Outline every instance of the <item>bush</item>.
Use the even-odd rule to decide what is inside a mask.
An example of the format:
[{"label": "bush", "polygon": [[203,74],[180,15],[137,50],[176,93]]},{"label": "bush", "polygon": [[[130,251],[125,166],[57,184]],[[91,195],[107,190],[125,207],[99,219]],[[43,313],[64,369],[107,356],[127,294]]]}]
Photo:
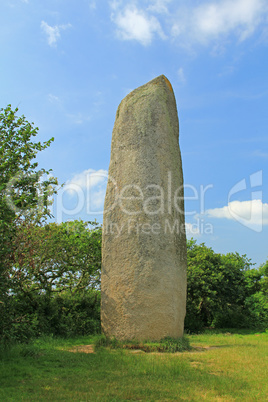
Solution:
[{"label": "bush", "polygon": [[252,327],[265,329],[268,328],[268,298],[266,294],[261,291],[252,295],[246,299],[246,304],[248,311],[249,309],[251,320],[251,325]]},{"label": "bush", "polygon": [[237,253],[229,253],[225,255],[215,253],[212,249],[207,247],[203,244],[197,245],[193,239],[187,242],[187,260],[188,264],[187,281],[187,311],[185,321],[185,330],[189,332],[200,332],[206,327],[213,326],[217,328],[267,328],[268,322],[268,304],[267,300],[268,290],[268,283],[267,279],[268,269],[268,262],[257,269],[252,267],[252,264],[245,254],[241,256]]},{"label": "bush", "polygon": [[4,310],[5,315],[9,317],[0,327],[0,337],[2,343],[15,342],[28,342],[31,338],[40,336],[41,334],[67,337],[100,333],[100,291],[88,291],[83,294],[73,294],[68,293],[57,295],[47,298],[46,295],[31,295],[31,297],[25,297],[25,295],[16,296],[11,296],[6,308],[3,304],[0,308]]},{"label": "bush", "polygon": [[184,326],[184,329],[186,333],[199,333],[203,331],[204,327],[205,327],[201,317],[200,318],[199,312],[191,302],[189,302],[191,301],[187,302],[186,310],[186,314]]},{"label": "bush", "polygon": [[221,312],[217,312],[214,317],[214,319],[212,323],[212,326],[218,329],[223,328],[240,328],[238,329],[247,328],[251,328],[253,327],[251,317],[248,313],[248,311],[246,311],[240,306],[233,306],[229,308],[227,308]]}]

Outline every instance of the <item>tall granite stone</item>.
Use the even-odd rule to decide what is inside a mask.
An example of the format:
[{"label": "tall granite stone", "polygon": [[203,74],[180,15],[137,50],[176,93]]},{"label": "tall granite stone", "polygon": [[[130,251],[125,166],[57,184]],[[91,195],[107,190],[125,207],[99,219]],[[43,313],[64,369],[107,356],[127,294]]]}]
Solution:
[{"label": "tall granite stone", "polygon": [[108,336],[114,336],[119,339],[157,340],[166,336],[179,337],[183,335],[186,306],[186,239],[184,227],[184,208],[182,164],[178,141],[179,125],[175,98],[171,84],[165,76],[161,75],[130,93],[123,99],[118,108],[112,136],[111,156],[108,181],[104,207],[101,294],[101,318],[103,332]]}]

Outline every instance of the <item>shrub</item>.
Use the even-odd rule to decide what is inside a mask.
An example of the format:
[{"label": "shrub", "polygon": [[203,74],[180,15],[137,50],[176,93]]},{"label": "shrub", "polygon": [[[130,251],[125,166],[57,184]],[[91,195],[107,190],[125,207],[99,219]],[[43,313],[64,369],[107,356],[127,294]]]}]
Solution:
[{"label": "shrub", "polygon": [[100,332],[100,292],[94,290],[74,295],[67,293],[53,296],[49,298],[44,295],[36,294],[26,298],[25,295],[11,296],[6,309],[4,305],[0,308],[5,310],[5,315],[9,317],[0,327],[0,337],[2,343],[15,342],[28,342],[31,338],[49,334],[57,336],[67,337],[81,335],[95,334]]}]

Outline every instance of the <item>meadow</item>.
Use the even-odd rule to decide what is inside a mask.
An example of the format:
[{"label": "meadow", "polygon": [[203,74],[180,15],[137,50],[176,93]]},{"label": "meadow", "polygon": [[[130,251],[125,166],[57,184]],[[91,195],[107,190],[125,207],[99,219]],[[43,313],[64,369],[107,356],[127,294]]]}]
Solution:
[{"label": "meadow", "polygon": [[241,330],[225,330],[221,332],[209,331],[202,334],[188,336],[192,349],[181,353],[145,353],[144,351],[100,348],[94,354],[91,347],[84,346],[93,344],[96,340],[93,336],[70,339],[47,337],[36,339],[33,343],[17,345],[7,350],[1,350],[0,374],[0,401],[163,401],[264,401],[268,400],[267,373],[268,332],[261,332]]}]

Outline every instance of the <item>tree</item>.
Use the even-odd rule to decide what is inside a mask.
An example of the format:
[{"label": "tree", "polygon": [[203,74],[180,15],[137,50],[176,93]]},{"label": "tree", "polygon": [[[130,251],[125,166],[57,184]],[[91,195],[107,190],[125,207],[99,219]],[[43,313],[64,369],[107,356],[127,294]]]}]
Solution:
[{"label": "tree", "polygon": [[248,296],[246,300],[246,305],[254,321],[254,322],[258,324],[264,328],[268,328],[268,260],[266,263],[261,265],[258,269],[253,269],[246,272],[246,280]]},{"label": "tree", "polygon": [[219,301],[218,298],[218,294],[220,287],[221,276],[219,271],[220,267],[220,256],[214,253],[212,249],[205,246],[205,244],[197,245],[194,240],[187,241],[187,259],[188,263],[187,282],[187,311],[185,324],[186,328],[193,330],[203,328],[201,327],[210,325],[213,319],[213,314]]},{"label": "tree", "polygon": [[247,306],[246,300],[255,290],[249,291],[249,281],[247,281],[252,271],[250,268],[252,264],[245,255],[241,256],[237,253],[229,253],[225,255],[215,253],[212,249],[205,246],[205,244],[197,245],[194,240],[189,240],[187,246],[188,250],[187,254],[188,262],[187,295],[187,311],[185,324],[188,329],[193,331],[201,328],[205,326],[230,327],[249,326],[250,315]]},{"label": "tree", "polygon": [[37,170],[38,164],[35,160],[37,153],[49,147],[54,138],[52,138],[44,143],[31,141],[32,137],[36,137],[38,133],[38,128],[33,126],[34,123],[29,123],[22,114],[21,118],[17,116],[18,108],[12,111],[10,104],[4,109],[0,109],[0,189],[1,221],[9,224],[19,216],[28,216],[32,209],[34,209],[34,213],[39,212],[35,220],[40,220],[42,217],[50,215],[49,208],[49,198],[53,190],[52,186],[57,184],[57,180],[52,177],[45,180],[41,181],[42,176],[50,174],[50,170],[41,169]]},{"label": "tree", "polygon": [[8,296],[11,288],[10,277],[10,272],[13,266],[14,260],[14,254],[16,247],[16,236],[18,227],[21,223],[30,222],[39,223],[50,215],[49,207],[51,195],[56,192],[57,179],[48,176],[51,172],[44,169],[37,170],[38,164],[35,160],[37,153],[49,147],[54,138],[44,143],[32,141],[32,138],[37,136],[38,130],[33,124],[28,122],[22,114],[21,118],[17,116],[18,108],[13,111],[10,104],[4,109],[0,108],[0,308],[3,322],[3,316],[8,317]]},{"label": "tree", "polygon": [[100,285],[101,251],[101,229],[96,222],[84,222],[80,220],[77,220],[58,224],[50,223],[42,226],[38,226],[33,224],[23,225],[18,229],[16,249],[12,271],[12,281],[17,284],[16,288],[26,296],[31,297],[32,294],[45,294],[49,300],[53,293],[60,293],[68,291],[72,293],[82,293],[90,289],[99,289]]},{"label": "tree", "polygon": [[99,307],[100,303],[100,294],[99,290],[100,282],[101,250],[101,229],[96,222],[73,221],[59,224],[51,223],[41,226],[25,222],[18,228],[16,238],[16,248],[14,254],[14,259],[10,275],[11,294],[9,296],[9,315],[12,321],[8,328],[4,325],[3,330],[12,334],[13,339],[25,340],[30,337],[43,333],[51,333],[57,335],[84,334],[97,331],[100,327]]}]

